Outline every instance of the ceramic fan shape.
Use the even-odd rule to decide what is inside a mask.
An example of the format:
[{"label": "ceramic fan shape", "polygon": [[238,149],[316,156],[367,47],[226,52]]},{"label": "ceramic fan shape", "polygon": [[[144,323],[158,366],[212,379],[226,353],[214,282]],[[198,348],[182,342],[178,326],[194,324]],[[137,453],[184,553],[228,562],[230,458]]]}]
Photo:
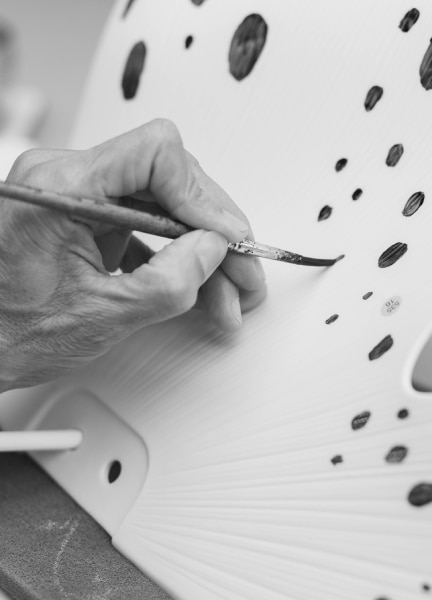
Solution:
[{"label": "ceramic fan shape", "polygon": [[[411,388],[411,374],[417,358],[432,330],[432,114],[431,67],[432,3],[423,0],[413,6],[404,0],[290,2],[286,0],[123,0],[116,4],[93,66],[72,146],[87,147],[158,117],[174,120],[188,148],[249,216],[258,240],[314,257],[346,257],[328,270],[266,262],[269,296],[262,306],[245,316],[241,332],[230,335],[215,331],[198,311],[140,331],[86,369],[38,389],[5,394],[1,401],[28,415],[44,403],[71,393],[92,393],[108,406],[144,440],[149,456],[149,471],[137,500],[119,526],[109,531],[116,547],[178,600],[411,600],[428,597],[432,587],[432,398]],[[60,481],[76,497],[76,482]],[[11,407],[9,423],[19,421]]]}]

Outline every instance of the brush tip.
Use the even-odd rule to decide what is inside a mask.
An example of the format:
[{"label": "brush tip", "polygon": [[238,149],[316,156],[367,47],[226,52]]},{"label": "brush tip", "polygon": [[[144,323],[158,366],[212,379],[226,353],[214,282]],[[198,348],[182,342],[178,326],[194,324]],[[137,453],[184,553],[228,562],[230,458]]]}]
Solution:
[{"label": "brush tip", "polygon": [[339,256],[335,259],[335,263],[343,259],[346,256],[343,254]]}]

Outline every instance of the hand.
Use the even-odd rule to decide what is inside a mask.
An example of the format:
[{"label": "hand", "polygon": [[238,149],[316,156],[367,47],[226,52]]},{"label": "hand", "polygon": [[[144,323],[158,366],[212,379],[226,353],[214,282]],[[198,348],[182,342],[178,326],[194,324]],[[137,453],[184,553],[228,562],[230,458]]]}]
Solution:
[{"label": "hand", "polygon": [[[105,197],[109,203],[124,195],[135,195],[139,198],[155,200],[175,218],[197,229],[172,242],[155,255],[127,231],[67,216],[59,212],[8,200],[0,201],[0,391],[39,384],[55,378],[92,361],[106,352],[115,344],[146,325],[171,318],[189,310],[196,304],[207,311],[214,324],[224,330],[234,330],[241,326],[241,310],[252,308],[266,296],[263,270],[257,259],[233,254],[226,256],[227,242],[253,236],[246,218],[224,191],[204,173],[195,159],[184,150],[178,131],[170,121],[157,120],[86,151],[33,150],[20,156],[11,170],[8,181],[72,195]],[[120,266],[125,274],[109,276]]]}]

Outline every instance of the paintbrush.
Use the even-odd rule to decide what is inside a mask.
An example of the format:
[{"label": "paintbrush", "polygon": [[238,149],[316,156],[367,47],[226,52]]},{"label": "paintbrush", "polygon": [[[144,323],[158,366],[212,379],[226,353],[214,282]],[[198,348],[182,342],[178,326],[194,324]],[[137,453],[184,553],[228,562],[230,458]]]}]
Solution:
[{"label": "paintbrush", "polygon": [[[61,194],[27,186],[0,182],[0,197],[16,200],[67,213],[70,216],[84,218],[126,229],[134,230],[172,239],[174,239],[194,229],[171,218],[168,212],[164,211],[157,203],[138,200],[130,196],[120,197],[117,204],[112,204],[101,198],[78,197]],[[335,259],[326,259],[312,258],[253,241],[247,238],[239,242],[228,243],[228,250],[250,256],[255,256],[305,266],[331,266],[345,256],[343,254]]]}]

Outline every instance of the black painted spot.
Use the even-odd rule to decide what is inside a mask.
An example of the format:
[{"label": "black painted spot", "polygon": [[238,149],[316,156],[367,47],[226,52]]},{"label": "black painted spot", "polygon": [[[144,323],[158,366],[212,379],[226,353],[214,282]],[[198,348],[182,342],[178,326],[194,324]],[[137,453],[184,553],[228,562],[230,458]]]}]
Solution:
[{"label": "black painted spot", "polygon": [[420,13],[417,8],[412,8],[412,9],[408,11],[402,19],[399,25],[399,28],[404,32],[408,32],[417,21],[420,15]]},{"label": "black painted spot", "polygon": [[188,49],[191,45],[193,42],[193,36],[189,35],[185,40],[185,48]]},{"label": "black painted spot", "polygon": [[413,194],[408,199],[402,212],[403,216],[412,216],[422,205],[424,201],[425,197],[424,192],[417,192]]},{"label": "black painted spot", "polygon": [[408,449],[404,446],[394,446],[394,447],[390,449],[385,458],[386,462],[391,463],[398,463],[402,462],[407,455],[408,451]]},{"label": "black painted spot", "polygon": [[353,418],[351,422],[351,426],[353,430],[357,430],[363,428],[367,423],[371,415],[370,411],[364,411]]},{"label": "black painted spot", "polygon": [[245,18],[236,30],[232,39],[229,51],[229,68],[230,72],[237,81],[241,81],[250,74],[262,52],[266,42],[268,27],[263,18],[258,14],[251,14]]},{"label": "black painted spot", "polygon": [[430,591],[431,588],[429,584],[424,583],[422,586],[423,591]]},{"label": "black painted spot", "polygon": [[408,417],[409,415],[409,411],[405,408],[398,411],[397,416],[400,419],[404,419]]},{"label": "black painted spot", "polygon": [[404,152],[404,149],[402,144],[394,144],[390,149],[387,156],[386,161],[386,165],[390,167],[392,167],[396,166]]},{"label": "black painted spot", "polygon": [[380,256],[378,260],[378,264],[379,268],[386,268],[392,265],[400,259],[407,251],[408,247],[406,243],[399,242],[394,244],[385,250]]},{"label": "black painted spot", "polygon": [[383,96],[383,88],[379,86],[372,86],[367,93],[364,104],[366,111],[371,111]]},{"label": "black painted spot", "polygon": [[146,46],[142,41],[135,44],[129,54],[123,74],[122,83],[123,94],[125,99],[132,99],[136,94],[139,84],[140,79],[144,66],[146,54]]},{"label": "black painted spot", "polygon": [[432,484],[422,482],[413,487],[408,496],[409,503],[416,507],[420,507],[432,502]]},{"label": "black painted spot", "polygon": [[330,324],[336,321],[339,317],[339,315],[337,314],[332,314],[325,322],[326,324]]},{"label": "black painted spot", "polygon": [[342,158],[338,160],[335,166],[335,170],[338,172],[339,172],[347,165],[348,159],[344,158]]},{"label": "black painted spot", "polygon": [[128,0],[126,5],[124,9],[124,11],[122,17],[123,19],[126,18],[127,15],[130,9],[135,1],[136,0]]},{"label": "black painted spot", "polygon": [[392,336],[388,335],[382,339],[371,351],[368,356],[370,361],[375,360],[379,358],[390,349],[393,345],[393,341]]},{"label": "black painted spot", "polygon": [[358,188],[353,192],[352,197],[353,200],[358,200],[361,196],[363,193],[362,189]]},{"label": "black painted spot", "polygon": [[366,293],[362,296],[363,301],[364,300],[366,300],[370,298],[373,294],[373,292],[371,291]]},{"label": "black painted spot", "polygon": [[427,90],[432,89],[432,38],[430,44],[427,49],[421,63],[419,71],[420,75],[420,80],[423,87]]},{"label": "black painted spot", "polygon": [[205,0],[191,0],[193,4],[197,6],[201,6]]},{"label": "black painted spot", "polygon": [[343,462],[343,459],[341,455],[335,455],[331,460],[332,464],[336,466],[338,464]]},{"label": "black painted spot", "polygon": [[332,207],[325,205],[320,211],[318,217],[318,221],[322,221],[327,219],[331,216],[332,212]]}]

